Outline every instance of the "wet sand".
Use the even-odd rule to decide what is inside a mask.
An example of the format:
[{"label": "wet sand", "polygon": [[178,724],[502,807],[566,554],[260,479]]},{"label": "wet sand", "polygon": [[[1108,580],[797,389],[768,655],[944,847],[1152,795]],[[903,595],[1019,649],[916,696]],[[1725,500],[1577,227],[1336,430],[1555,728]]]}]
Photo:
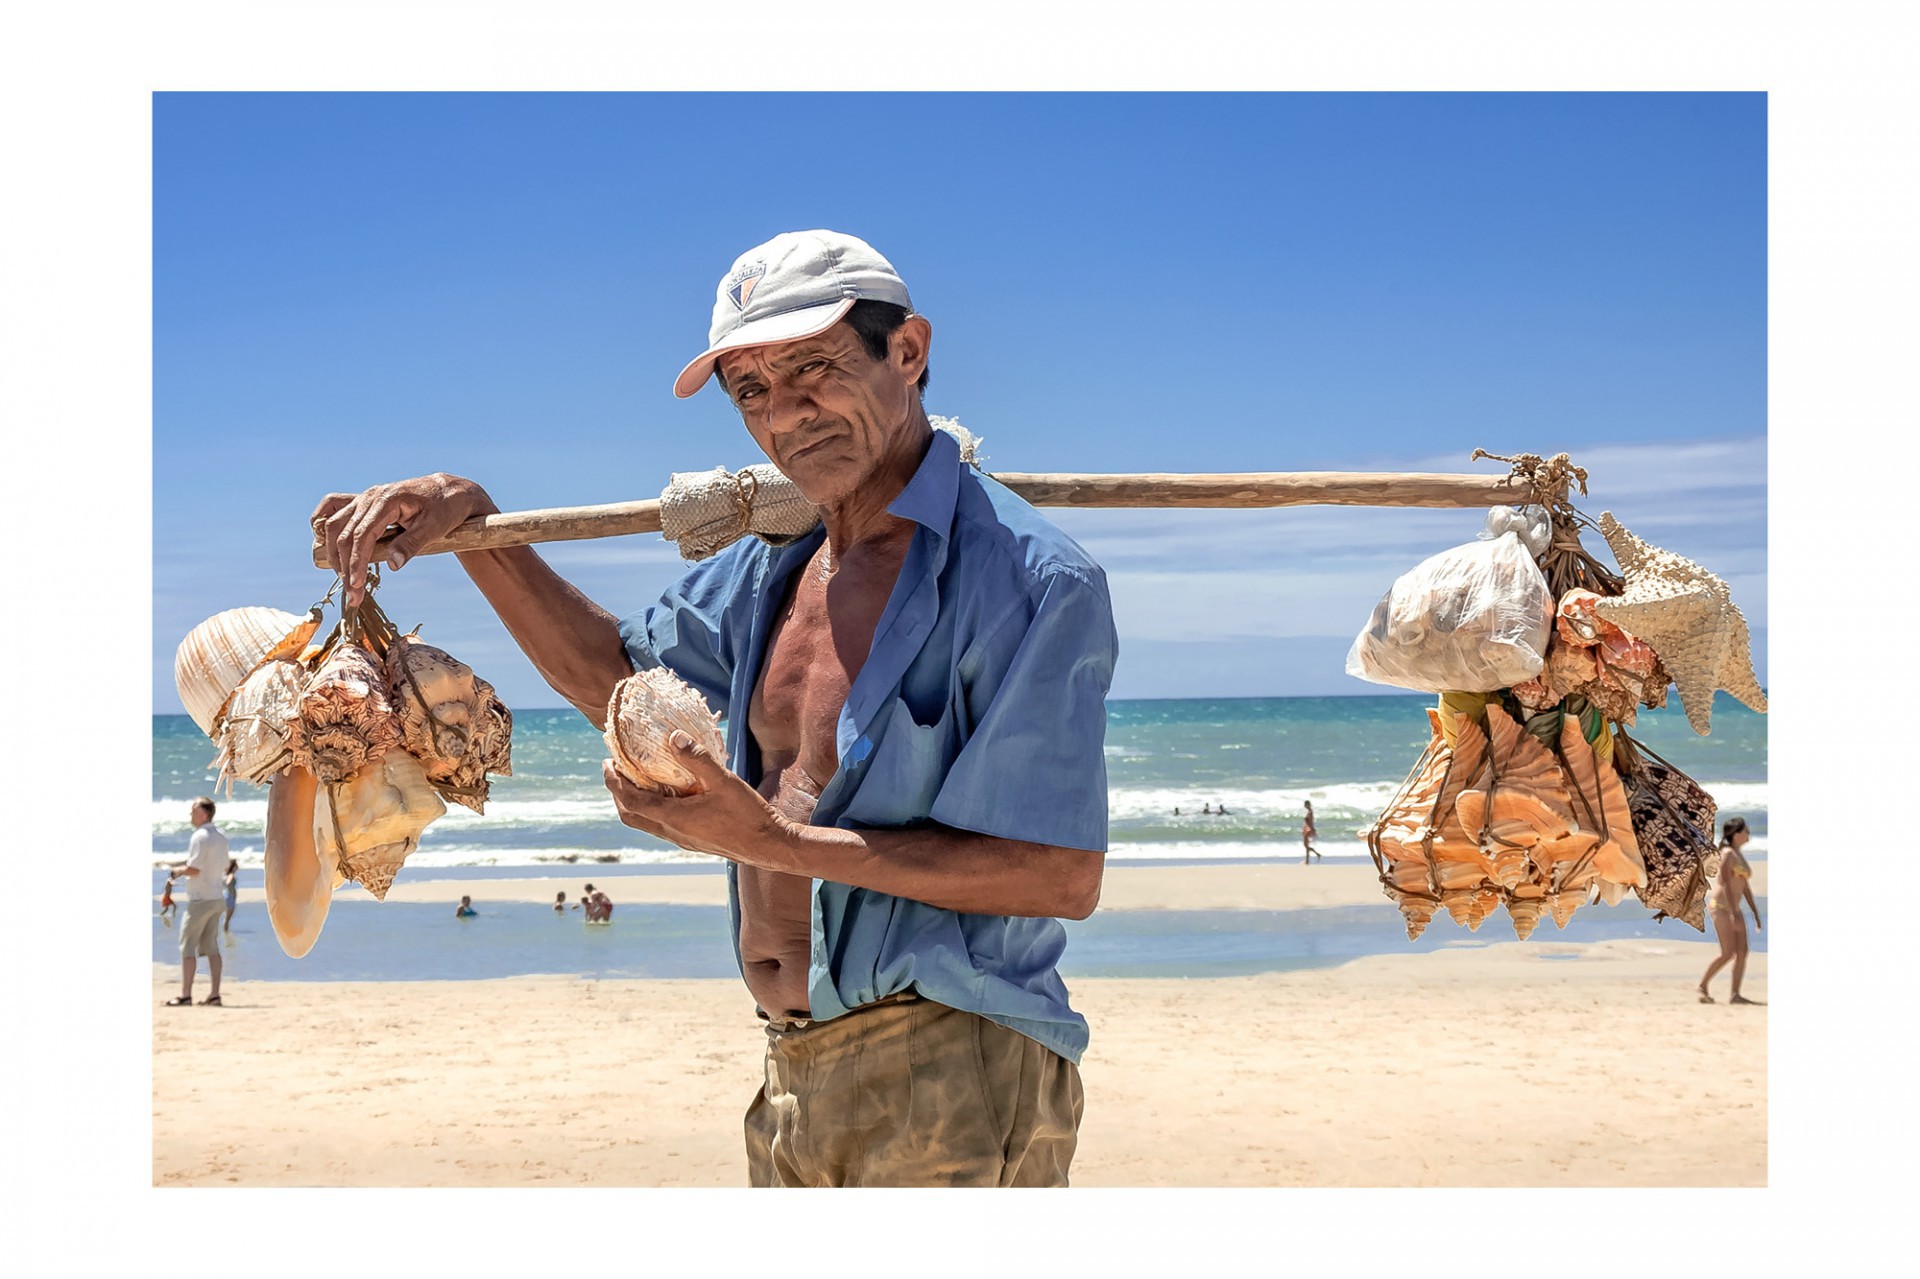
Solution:
[{"label": "wet sand", "polygon": [[[1088,1101],[1073,1181],[1085,1186],[1758,1186],[1767,1183],[1767,1008],[1697,1004],[1693,986],[1716,948],[1710,939],[1559,943],[1537,939],[1419,955],[1369,956],[1334,968],[1217,979],[1077,979],[1071,990],[1093,1033],[1082,1069]],[[738,980],[599,980],[563,977],[431,982],[228,982],[222,1008],[161,1009],[177,984],[177,967],[153,965],[153,1183],[163,1186],[743,1186],[740,1118],[758,1083],[761,1032]],[[1124,868],[1110,873],[1102,909],[1283,909],[1379,901],[1371,865]],[[389,899],[548,900],[572,878],[403,883]],[[709,905],[725,899],[716,875],[622,878],[617,900]],[[1745,994],[1767,999],[1767,955],[1753,956]]]}]

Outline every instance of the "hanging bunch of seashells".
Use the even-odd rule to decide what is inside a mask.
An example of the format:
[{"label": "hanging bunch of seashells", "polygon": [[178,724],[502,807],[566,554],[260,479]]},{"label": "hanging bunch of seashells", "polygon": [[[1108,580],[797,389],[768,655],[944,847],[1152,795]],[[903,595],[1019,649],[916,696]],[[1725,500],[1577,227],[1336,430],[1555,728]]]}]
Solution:
[{"label": "hanging bunch of seashells", "polygon": [[1747,625],[1723,582],[1693,562],[1642,542],[1605,511],[1598,525],[1621,569],[1617,574],[1592,557],[1579,542],[1579,527],[1592,524],[1569,500],[1573,484],[1586,495],[1586,472],[1561,455],[1500,457],[1477,450],[1473,455],[1511,463],[1513,483],[1533,498],[1526,506],[1493,509],[1482,542],[1515,536],[1532,557],[1539,581],[1504,582],[1484,611],[1521,615],[1525,626],[1503,618],[1499,628],[1523,661],[1526,677],[1497,687],[1459,688],[1421,678],[1423,671],[1463,669],[1457,659],[1434,648],[1465,625],[1398,627],[1396,620],[1487,593],[1483,578],[1452,584],[1423,564],[1415,598],[1399,582],[1357,640],[1347,669],[1363,678],[1439,692],[1426,749],[1366,838],[1385,892],[1403,913],[1409,939],[1417,938],[1440,909],[1472,930],[1503,905],[1519,938],[1527,938],[1546,913],[1562,928],[1579,905],[1636,896],[1660,918],[1675,917],[1704,932],[1703,901],[1714,843],[1715,802],[1693,780],[1627,734],[1640,706],[1661,707],[1674,683],[1695,732],[1709,733],[1712,693],[1721,687],[1758,712],[1767,706],[1751,666]]},{"label": "hanging bunch of seashells", "polygon": [[373,600],[376,572],[360,605],[345,609],[332,632],[316,642],[329,596],[303,617],[260,606],[228,610],[205,620],[184,638],[176,651],[175,676],[182,703],[219,749],[212,763],[229,790],[235,778],[269,786],[264,879],[269,917],[283,950],[295,959],[306,954],[320,935],[335,888],[357,882],[381,901],[427,826],[445,813],[447,799],[483,813],[491,775],[510,775],[511,714],[489,684],[464,664],[410,632],[401,635]]}]

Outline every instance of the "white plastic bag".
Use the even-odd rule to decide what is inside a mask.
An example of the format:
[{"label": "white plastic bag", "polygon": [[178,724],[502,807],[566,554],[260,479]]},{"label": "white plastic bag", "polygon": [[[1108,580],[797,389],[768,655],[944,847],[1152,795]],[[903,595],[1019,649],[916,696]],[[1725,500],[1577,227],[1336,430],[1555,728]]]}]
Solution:
[{"label": "white plastic bag", "polygon": [[1536,557],[1547,551],[1551,538],[1551,522],[1546,508],[1538,505],[1515,506],[1496,506],[1490,509],[1483,530],[1478,536],[1483,540],[1493,540],[1509,532],[1515,533],[1529,552]]},{"label": "white plastic bag", "polygon": [[1513,686],[1542,672],[1555,604],[1543,575],[1517,534],[1509,532],[1493,539],[1466,543],[1429,558],[1396,580],[1348,651],[1346,671],[1360,679],[1423,691],[1488,692]]}]

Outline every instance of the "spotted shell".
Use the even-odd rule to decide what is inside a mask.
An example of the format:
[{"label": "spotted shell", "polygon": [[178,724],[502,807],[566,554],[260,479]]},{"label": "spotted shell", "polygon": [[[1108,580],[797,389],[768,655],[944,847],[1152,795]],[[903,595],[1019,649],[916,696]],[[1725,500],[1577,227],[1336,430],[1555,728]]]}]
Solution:
[{"label": "spotted shell", "polygon": [[701,694],[666,668],[651,668],[628,677],[617,684],[609,701],[604,738],[618,771],[634,784],[669,795],[692,794],[700,788],[697,779],[680,764],[669,740],[675,728],[686,732],[697,746],[704,746],[715,759],[725,759],[724,742],[718,728],[718,713],[710,709]]},{"label": "spotted shell", "polygon": [[211,739],[219,727],[220,715],[229,698],[255,668],[270,656],[294,656],[318,626],[318,614],[303,617],[265,606],[248,606],[220,612],[197,625],[177,646],[175,660],[176,687],[185,710]]}]

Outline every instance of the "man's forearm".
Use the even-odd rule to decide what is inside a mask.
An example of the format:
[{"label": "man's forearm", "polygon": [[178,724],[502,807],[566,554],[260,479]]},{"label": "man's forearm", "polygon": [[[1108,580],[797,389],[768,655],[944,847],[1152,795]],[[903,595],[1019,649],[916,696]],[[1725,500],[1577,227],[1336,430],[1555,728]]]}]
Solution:
[{"label": "man's forearm", "polygon": [[781,819],[765,840],[757,840],[738,858],[766,869],[864,887],[963,913],[1082,919],[1091,914],[1099,899],[1105,853],[993,837],[936,825],[905,830],[852,830],[804,825]]},{"label": "man's forearm", "polygon": [[558,574],[529,547],[459,553],[457,558],[530,661],[549,685],[598,727],[604,727],[605,709],[614,685],[632,671],[619,635],[617,620]]}]

